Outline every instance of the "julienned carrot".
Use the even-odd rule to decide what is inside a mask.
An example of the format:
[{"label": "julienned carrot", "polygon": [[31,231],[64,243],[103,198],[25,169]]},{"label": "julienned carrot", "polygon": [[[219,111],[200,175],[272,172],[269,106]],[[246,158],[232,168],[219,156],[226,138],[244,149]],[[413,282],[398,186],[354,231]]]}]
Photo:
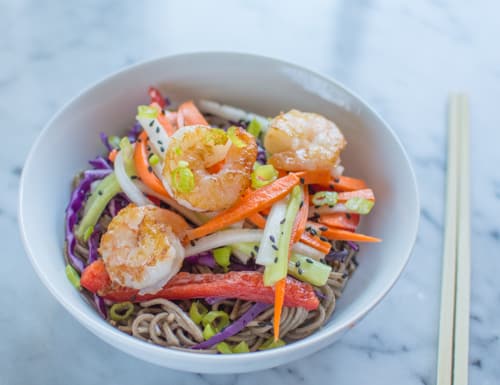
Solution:
[{"label": "julienned carrot", "polygon": [[328,254],[328,253],[331,249],[332,245],[328,242],[322,241],[319,237],[315,236],[312,235],[305,231],[300,239],[302,243],[306,244],[323,253],[324,254]]},{"label": "julienned carrot", "polygon": [[345,176],[342,176],[336,179],[333,179],[333,187],[335,191],[350,191],[359,190],[367,188],[367,186],[364,180],[359,179]]},{"label": "julienned carrot", "polygon": [[329,170],[317,170],[313,171],[302,171],[295,174],[301,178],[301,182],[308,185],[311,184],[317,184],[327,186],[331,183],[332,179],[331,174]]},{"label": "julienned carrot", "polygon": [[[176,275],[159,291],[153,294],[139,295],[136,289],[121,287],[112,284],[103,262],[99,259],[86,267],[81,277],[81,285],[88,290],[114,302],[130,301],[139,302],[157,298],[163,298],[171,300],[177,300],[212,297],[237,298],[254,302],[262,302],[272,304],[274,300],[273,287],[263,285],[263,274],[255,271],[234,271],[223,274],[194,274],[181,272]],[[311,285],[291,278],[286,277],[287,290],[284,297],[284,305],[291,307],[302,307],[308,310],[315,310],[319,305],[319,301]]]},{"label": "julienned carrot", "polygon": [[118,150],[115,148],[113,149],[109,152],[108,157],[109,160],[114,163],[116,157],[118,153]]},{"label": "julienned carrot", "polygon": [[360,214],[340,213],[332,213],[328,214],[321,215],[318,221],[320,223],[330,227],[343,229],[351,231],[355,231],[360,221]]},{"label": "julienned carrot", "polygon": [[370,200],[375,201],[375,197],[373,191],[370,189],[360,189],[362,190],[357,190],[345,192],[341,192],[338,194],[338,198],[337,198],[339,202],[345,202],[352,198],[358,197]]},{"label": "julienned carrot", "polygon": [[[327,242],[321,240],[317,237],[310,234],[304,231],[301,236],[300,239],[301,242],[310,246],[314,248],[324,254],[327,254],[331,248],[331,244]],[[259,228],[264,229],[266,224],[266,219],[259,213],[255,213],[257,214],[250,215],[247,219]]]},{"label": "julienned carrot", "polygon": [[208,125],[208,123],[204,117],[200,112],[192,101],[187,101],[180,105],[177,112],[178,116],[178,122],[180,118],[183,124],[179,124],[179,127],[184,126],[196,125],[197,124],[204,125]]},{"label": "julienned carrot", "polygon": [[285,297],[286,281],[287,279],[283,278],[277,282],[276,281],[275,288],[274,310],[273,323],[274,341],[278,341],[279,337],[280,327],[280,323],[283,306]]},{"label": "julienned carrot", "polygon": [[253,214],[258,212],[265,208],[270,206],[287,195],[291,191],[293,187],[299,184],[299,179],[296,175],[292,173],[269,184],[257,190],[250,192],[244,196],[232,207],[224,211],[201,226],[187,232],[187,238],[190,240],[196,239],[224,228],[248,217]]},{"label": "julienned carrot", "polygon": [[157,116],[157,119],[160,124],[163,128],[167,134],[168,136],[172,136],[175,132],[175,131],[170,122],[168,118],[161,112],[159,112]]},{"label": "julienned carrot", "polygon": [[260,229],[264,229],[266,224],[266,218],[259,213],[255,213],[251,215],[250,215],[247,219]]},{"label": "julienned carrot", "polygon": [[148,138],[147,134],[144,130],[140,135],[135,147],[134,154],[134,161],[137,173],[141,180],[149,187],[157,193],[163,196],[169,197],[170,196],[157,176],[152,172],[149,164],[146,146],[147,138]]},{"label": "julienned carrot", "polygon": [[309,206],[307,203],[309,200],[309,195],[307,186],[302,190],[304,191],[302,205],[299,210],[298,214],[295,220],[292,231],[292,240],[294,244],[299,241],[301,237],[305,230],[308,217],[308,212]]},{"label": "julienned carrot", "polygon": [[381,239],[374,237],[341,229],[333,228],[329,228],[325,231],[322,231],[322,236],[325,236],[327,238],[337,240],[355,241],[360,242],[381,242]]}]

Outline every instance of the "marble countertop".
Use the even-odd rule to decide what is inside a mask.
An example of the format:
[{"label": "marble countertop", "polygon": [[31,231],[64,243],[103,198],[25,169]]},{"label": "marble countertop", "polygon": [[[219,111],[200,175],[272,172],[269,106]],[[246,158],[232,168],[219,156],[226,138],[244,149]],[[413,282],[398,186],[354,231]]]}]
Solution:
[{"label": "marble countertop", "polygon": [[[464,90],[470,95],[472,134],[472,284],[470,374],[471,384],[497,384],[500,377],[500,288],[499,282],[500,208],[500,151],[495,147],[500,140],[500,116],[499,112],[500,68],[498,2],[441,0],[411,2],[375,0],[355,1],[220,1],[216,4],[202,1],[64,1],[0,0],[0,119],[2,134],[8,136],[0,155],[0,176],[3,182],[0,197],[0,231],[3,249],[0,273],[0,384],[87,384],[91,383],[148,384],[245,384],[285,382],[289,384],[434,384],[436,367],[446,156],[446,103],[449,90]],[[370,102],[394,128],[410,154],[417,175],[422,204],[420,231],[411,261],[388,297],[340,342],[300,362],[252,374],[226,375],[201,375],[178,372],[144,363],[112,348],[87,331],[60,306],[38,280],[25,255],[18,232],[16,213],[19,177],[26,154],[42,126],[59,107],[82,88],[113,71],[151,57],[194,50],[233,50],[254,52],[290,60],[335,77]]]}]

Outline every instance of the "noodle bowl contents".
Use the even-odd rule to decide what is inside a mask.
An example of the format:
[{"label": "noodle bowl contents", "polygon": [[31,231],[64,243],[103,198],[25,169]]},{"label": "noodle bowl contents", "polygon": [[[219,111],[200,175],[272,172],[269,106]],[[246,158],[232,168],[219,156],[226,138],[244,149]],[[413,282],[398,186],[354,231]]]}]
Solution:
[{"label": "noodle bowl contents", "polygon": [[334,312],[336,301],[358,264],[356,257],[359,242],[380,242],[378,238],[356,232],[361,216],[370,214],[376,198],[363,180],[342,175],[341,153],[347,143],[338,126],[323,116],[294,109],[270,119],[213,101],[185,102],[176,107],[168,104],[157,89],[150,88],[151,104],[139,106],[134,127],[123,137],[101,135],[107,154],[89,161],[89,168],[75,176],[72,193],[66,212],[65,242],[66,272],[68,279],[109,323],[125,333],[157,345],[194,352],[227,354],[250,352],[276,348],[306,337],[323,326]]}]

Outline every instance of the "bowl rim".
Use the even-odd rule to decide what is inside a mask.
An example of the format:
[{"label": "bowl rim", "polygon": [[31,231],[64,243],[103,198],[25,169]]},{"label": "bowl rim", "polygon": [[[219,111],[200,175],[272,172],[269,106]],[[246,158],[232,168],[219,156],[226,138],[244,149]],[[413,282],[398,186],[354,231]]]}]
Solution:
[{"label": "bowl rim", "polygon": [[[115,346],[137,345],[140,351],[146,351],[151,350],[155,355],[159,354],[174,360],[184,361],[199,358],[207,364],[219,364],[223,362],[236,362],[242,359],[249,361],[262,361],[277,355],[296,352],[308,348],[311,353],[315,351],[314,346],[319,346],[322,340],[330,340],[336,335],[349,329],[356,324],[382,300],[396,283],[407,265],[413,250],[418,232],[420,216],[420,199],[416,176],[410,159],[402,143],[392,128],[373,107],[357,94],[340,82],[315,70],[303,66],[287,60],[260,54],[235,51],[209,51],[194,51],[154,57],[123,67],[104,76],[84,88],[60,107],[44,126],[33,143],[26,159],[20,179],[18,210],[18,220],[21,236],[25,250],[34,269],[44,285],[64,308],[84,326],[103,340]],[[189,56],[227,56],[271,62],[290,67],[310,74],[327,83],[331,84],[355,99],[371,114],[383,124],[399,147],[408,166],[412,187],[415,193],[414,220],[412,227],[411,241],[406,246],[404,262],[399,270],[372,301],[348,320],[329,329],[325,329],[323,333],[314,333],[303,339],[277,349],[232,355],[209,355],[189,352],[157,346],[133,337],[122,332],[117,329],[111,330],[106,329],[104,324],[95,320],[79,309],[53,286],[49,278],[35,256],[36,252],[30,246],[24,222],[25,214],[24,210],[26,171],[37,151],[43,137],[52,125],[68,107],[94,88],[145,65],[149,65],[169,59],[181,58]],[[137,353],[127,352],[139,357]],[[141,358],[150,362],[147,358]]]}]

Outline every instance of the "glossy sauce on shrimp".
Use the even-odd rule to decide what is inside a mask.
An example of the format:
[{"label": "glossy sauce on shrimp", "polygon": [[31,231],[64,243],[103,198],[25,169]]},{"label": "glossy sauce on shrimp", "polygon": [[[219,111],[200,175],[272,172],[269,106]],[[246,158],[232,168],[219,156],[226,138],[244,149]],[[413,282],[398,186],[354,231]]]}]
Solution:
[{"label": "glossy sauce on shrimp", "polygon": [[257,156],[257,145],[253,136],[239,127],[231,127],[227,133],[223,130],[203,125],[196,125],[181,128],[172,136],[166,151],[162,176],[165,186],[171,195],[182,205],[196,211],[216,211],[225,209],[232,206],[250,186],[250,175]]},{"label": "glossy sauce on shrimp", "polygon": [[339,164],[341,152],[347,143],[338,127],[331,121],[319,114],[300,111],[293,109],[286,113],[283,113],[271,120],[264,142],[266,150],[272,154],[269,160],[276,168],[289,171],[309,170],[332,169]]},{"label": "glossy sauce on shrimp", "polygon": [[184,257],[184,250],[176,233],[180,235],[189,227],[183,218],[173,212],[154,206],[136,206],[131,204],[119,212],[111,221],[106,232],[101,239],[99,250],[111,279],[116,284],[141,290],[142,293],[150,293],[158,290],[180,270]]}]

